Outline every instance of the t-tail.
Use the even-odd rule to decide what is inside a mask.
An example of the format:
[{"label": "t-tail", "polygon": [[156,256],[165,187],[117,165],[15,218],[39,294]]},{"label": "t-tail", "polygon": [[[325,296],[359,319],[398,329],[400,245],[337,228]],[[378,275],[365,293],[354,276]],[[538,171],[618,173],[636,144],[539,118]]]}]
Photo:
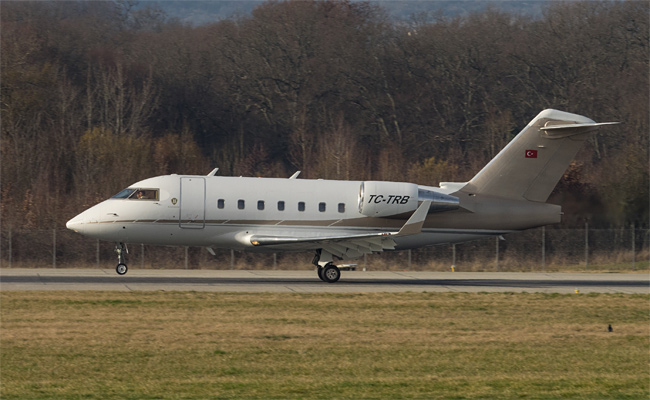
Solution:
[{"label": "t-tail", "polygon": [[547,109],[541,112],[505,147],[461,189],[462,192],[515,200],[526,200],[536,202],[545,202],[579,150],[590,133],[604,125],[617,124],[618,122],[598,123],[584,116],[551,109]]}]

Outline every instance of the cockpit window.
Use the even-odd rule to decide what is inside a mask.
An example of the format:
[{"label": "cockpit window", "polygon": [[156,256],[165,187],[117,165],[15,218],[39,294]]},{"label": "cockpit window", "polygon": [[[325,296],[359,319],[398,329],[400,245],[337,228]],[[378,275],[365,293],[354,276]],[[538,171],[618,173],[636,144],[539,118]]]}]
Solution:
[{"label": "cockpit window", "polygon": [[129,189],[125,189],[111,198],[118,199],[141,200],[159,200],[159,189],[131,188],[127,188]]},{"label": "cockpit window", "polygon": [[121,191],[117,194],[111,197],[114,199],[125,199],[132,195],[137,189],[132,188],[128,188]]},{"label": "cockpit window", "polygon": [[129,197],[130,200],[158,200],[158,190],[156,189],[137,189],[134,194]]}]

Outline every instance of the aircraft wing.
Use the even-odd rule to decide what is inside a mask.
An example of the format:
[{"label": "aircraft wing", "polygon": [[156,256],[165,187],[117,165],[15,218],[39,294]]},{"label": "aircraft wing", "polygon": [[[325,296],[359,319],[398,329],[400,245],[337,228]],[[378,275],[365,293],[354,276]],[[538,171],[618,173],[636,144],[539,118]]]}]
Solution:
[{"label": "aircraft wing", "polygon": [[257,235],[252,235],[249,240],[255,246],[259,246],[303,244],[310,248],[321,248],[342,259],[355,258],[365,254],[394,249],[396,244],[393,238],[403,236],[413,235],[420,233],[432,201],[428,200],[422,203],[400,229],[398,232],[377,232],[366,234],[342,235],[328,236],[300,237]]}]

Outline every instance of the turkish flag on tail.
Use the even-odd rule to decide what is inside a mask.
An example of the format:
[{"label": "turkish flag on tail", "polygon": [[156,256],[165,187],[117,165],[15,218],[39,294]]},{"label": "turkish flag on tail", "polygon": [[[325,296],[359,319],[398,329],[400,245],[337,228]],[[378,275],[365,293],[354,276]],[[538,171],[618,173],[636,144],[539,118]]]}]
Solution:
[{"label": "turkish flag on tail", "polygon": [[538,151],[536,150],[525,150],[525,158],[537,158],[537,155]]}]

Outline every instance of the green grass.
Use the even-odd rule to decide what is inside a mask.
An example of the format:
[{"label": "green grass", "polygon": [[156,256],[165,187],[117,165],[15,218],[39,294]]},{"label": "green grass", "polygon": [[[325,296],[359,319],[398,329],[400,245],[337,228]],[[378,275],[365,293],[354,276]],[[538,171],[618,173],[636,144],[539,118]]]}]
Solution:
[{"label": "green grass", "polygon": [[[306,294],[258,294],[171,292],[4,292],[0,294],[0,399],[407,399],[521,398],[530,399],[636,399],[649,398],[649,295],[596,294],[580,295],[494,293]],[[607,332],[608,323],[615,331]]]}]

